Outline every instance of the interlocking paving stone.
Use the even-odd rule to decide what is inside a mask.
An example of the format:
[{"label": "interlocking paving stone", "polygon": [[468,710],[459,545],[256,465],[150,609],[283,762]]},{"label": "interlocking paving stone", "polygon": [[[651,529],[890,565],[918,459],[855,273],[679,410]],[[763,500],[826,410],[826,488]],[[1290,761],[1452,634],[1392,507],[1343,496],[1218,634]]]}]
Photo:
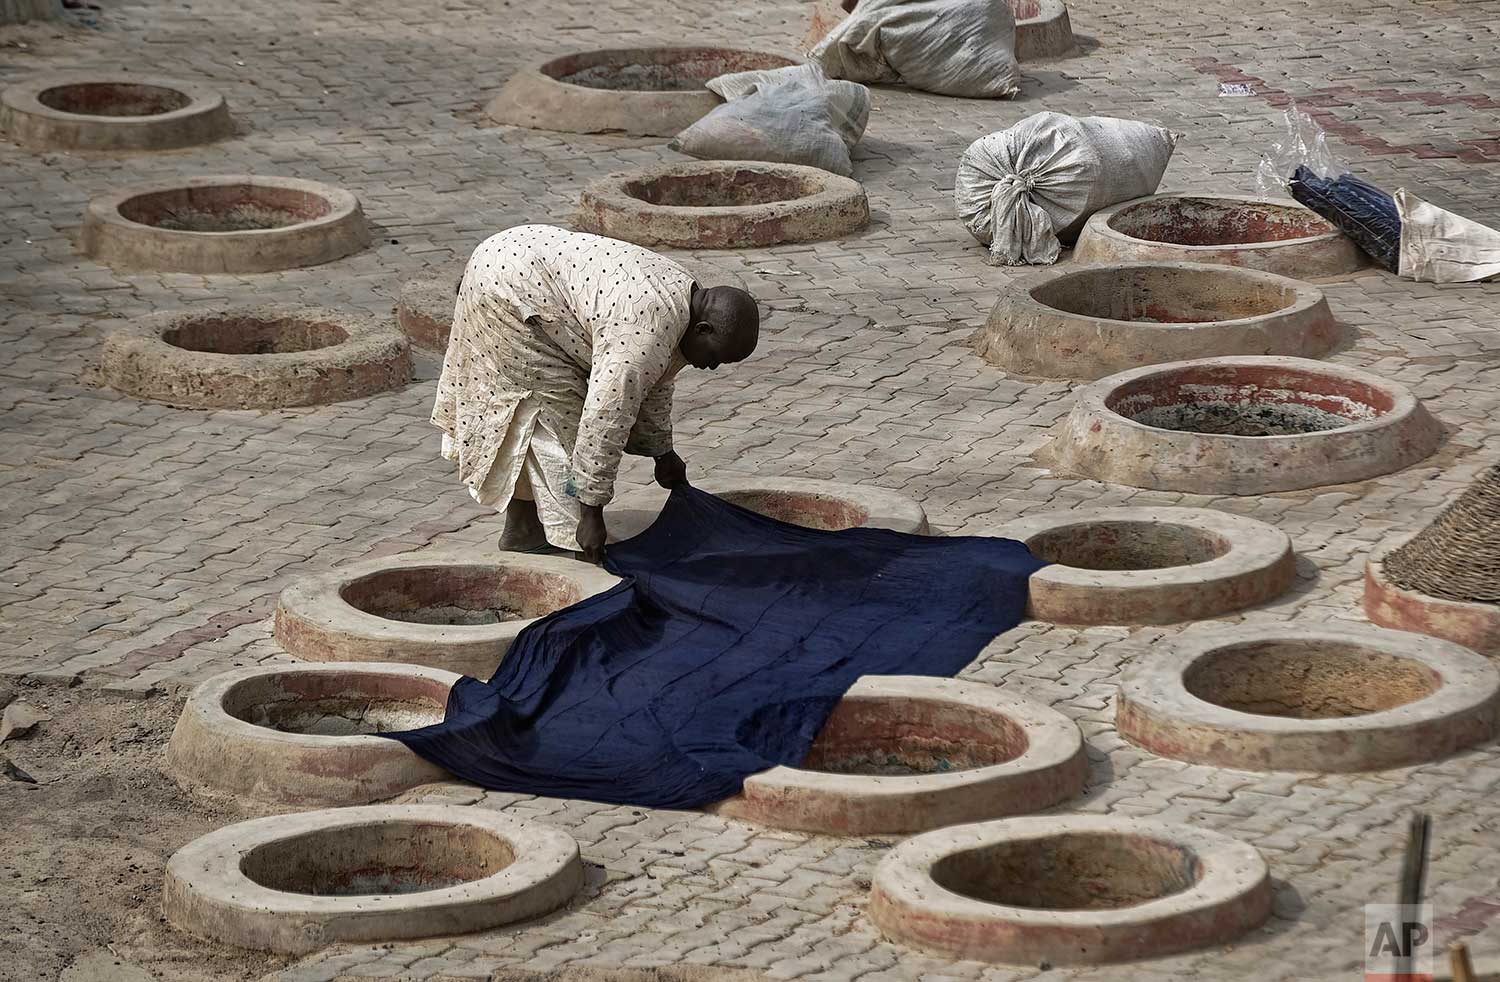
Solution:
[{"label": "interlocking paving stone", "polygon": [[[527,221],[566,223],[580,186],[602,173],[676,159],[660,142],[530,133],[487,124],[477,110],[515,68],[553,50],[721,39],[790,47],[807,27],[802,0],[724,6],[701,0],[416,5],[387,0],[345,5],[197,0],[190,6],[118,1],[96,14],[97,26],[0,27],[0,83],[62,68],[129,68],[209,81],[224,92],[243,132],[211,147],[143,156],[34,154],[0,143],[0,412],[0,675],[70,678],[121,693],[174,692],[231,666],[283,660],[267,620],[277,592],[298,574],[428,546],[493,548],[501,522],[462,493],[427,422],[437,365],[429,358],[407,389],[345,404],[275,412],[190,412],[139,402],[95,386],[89,362],[115,320],[197,303],[304,303],[391,312],[403,280],[458,261],[491,230]],[[1191,5],[1165,0],[1072,0],[1070,10],[1087,55],[1026,66],[1027,86],[1016,102],[975,102],[880,87],[856,167],[873,207],[870,227],[847,240],[753,250],[679,253],[701,271],[744,281],[768,307],[761,352],[735,371],[684,374],[677,391],[677,439],[693,473],[781,474],[877,484],[919,497],[940,531],[977,534],[1027,512],[1120,505],[1209,506],[1275,523],[1295,539],[1300,581],[1278,602],[1227,620],[1238,623],[1358,623],[1363,558],[1376,541],[1424,522],[1495,458],[1500,426],[1500,295],[1493,286],[1433,287],[1369,271],[1323,284],[1336,315],[1355,335],[1331,357],[1409,385],[1452,430],[1448,445],[1419,466],[1365,483],[1247,499],[1120,489],[1052,471],[1036,456],[1070,406],[1071,383],[1009,380],[966,347],[1011,271],[991,268],[952,214],[953,168],[969,141],[1040,109],[1151,118],[1184,133],[1162,189],[1254,193],[1254,170],[1289,97],[1319,114],[1342,161],[1368,179],[1500,226],[1499,0],[1267,0]],[[1049,703],[1080,722],[1091,745],[1090,788],[1068,808],[1188,821],[1254,842],[1277,877],[1276,913],[1267,928],[1229,946],[1128,966],[1067,972],[1076,979],[1332,978],[1361,968],[1362,904],[1392,900],[1408,812],[1429,809],[1438,835],[1429,880],[1440,939],[1500,946],[1500,874],[1494,871],[1500,750],[1487,746],[1425,766],[1362,776],[1253,775],[1155,759],[1120,740],[1113,730],[1113,694],[1122,670],[1180,629],[1066,628],[1028,622],[996,640],[963,676]],[[276,974],[280,982],[357,978],[481,978],[498,966],[705,964],[760,969],[779,979],[1049,979],[1062,973],[945,962],[882,942],[861,914],[870,872],[886,844],[755,829],[714,817],[442,788],[433,795],[554,823],[577,835],[592,866],[586,894],[555,918],[455,940],[329,950]],[[375,227],[372,249],[331,265],[250,277],[114,272],[78,256],[72,240],[88,199],[126,183],[203,173],[273,173],[329,182],[357,193]],[[1260,79],[1258,96],[1220,99],[1218,81]],[[624,470],[625,486],[650,479],[638,460]]]}]

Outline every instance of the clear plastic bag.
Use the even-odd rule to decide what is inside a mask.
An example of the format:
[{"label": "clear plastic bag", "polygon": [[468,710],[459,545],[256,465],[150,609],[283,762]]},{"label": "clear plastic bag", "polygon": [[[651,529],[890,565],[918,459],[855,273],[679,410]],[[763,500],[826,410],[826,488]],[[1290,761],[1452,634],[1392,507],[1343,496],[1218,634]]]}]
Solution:
[{"label": "clear plastic bag", "polygon": [[1259,194],[1267,197],[1280,194],[1288,194],[1291,180],[1299,167],[1305,167],[1316,177],[1331,180],[1349,172],[1327,146],[1326,133],[1318,123],[1292,103],[1283,114],[1283,133],[1261,158],[1256,170],[1256,183]]}]

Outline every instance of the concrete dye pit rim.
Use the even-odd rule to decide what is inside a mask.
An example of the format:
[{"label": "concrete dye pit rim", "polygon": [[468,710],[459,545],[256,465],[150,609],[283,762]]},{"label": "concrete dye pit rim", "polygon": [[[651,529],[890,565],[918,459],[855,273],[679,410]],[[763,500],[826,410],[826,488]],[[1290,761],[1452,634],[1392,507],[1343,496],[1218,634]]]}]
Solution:
[{"label": "concrete dye pit rim", "polygon": [[[1491,737],[1500,703],[1500,672],[1480,655],[1447,641],[1373,627],[1333,628],[1297,624],[1288,626],[1194,629],[1179,637],[1170,648],[1147,655],[1123,681],[1117,703],[1117,727],[1121,737],[1159,756],[1250,771],[1348,772],[1386,769],[1438,759]],[[1309,704],[1373,709],[1367,712],[1311,718],[1243,711],[1232,707],[1259,703],[1307,688]],[[1223,705],[1201,698],[1230,669],[1240,672],[1240,687],[1258,684],[1256,703],[1222,698]],[[1336,672],[1355,678],[1368,688],[1381,684],[1393,694],[1381,700],[1357,688],[1337,689]],[[1257,660],[1264,664],[1258,675],[1249,674]]]},{"label": "concrete dye pit rim", "polygon": [[[653,166],[614,174],[593,183],[583,190],[573,224],[580,230],[650,246],[664,245],[681,248],[727,248],[763,246],[840,237],[864,226],[870,217],[864,188],[855,181],[816,168],[787,164],[727,161],[694,161]],[[689,200],[685,187],[703,187],[704,200],[712,200],[713,190],[749,186],[775,189],[766,193],[781,198],[752,204],[685,206],[652,203],[639,195],[664,196],[658,189],[672,188],[665,200]]]},{"label": "concrete dye pit rim", "polygon": [[1335,345],[1339,330],[1321,289],[1270,273],[1194,263],[1143,262],[1070,266],[1028,275],[1006,285],[990,314],[976,349],[986,361],[1010,373],[1027,376],[1094,379],[1143,366],[1203,357],[1230,355],[1323,355]]},{"label": "concrete dye pit rim", "polygon": [[456,286],[459,278],[450,275],[427,275],[403,282],[396,310],[397,324],[413,345],[426,350],[444,352],[448,343],[456,302]]},{"label": "concrete dye pit rim", "polygon": [[1370,621],[1383,627],[1435,637],[1458,644],[1487,656],[1500,656],[1500,604],[1459,601],[1436,597],[1400,586],[1386,575],[1384,566],[1385,558],[1420,532],[1420,530],[1378,545],[1367,561],[1364,580],[1363,609]]},{"label": "concrete dye pit rim", "polygon": [[[789,53],[712,46],[676,47],[667,46],[578,52],[544,60],[514,75],[486,106],[486,115],[502,124],[573,133],[618,133],[638,137],[673,137],[722,103],[703,83],[721,74],[747,70],[770,69],[797,64],[801,59]],[[619,88],[598,84],[607,81],[612,70],[616,80],[630,85],[632,77],[651,85],[673,84],[677,88]]]},{"label": "concrete dye pit rim", "polygon": [[[913,534],[926,534],[929,530],[926,514],[919,503],[905,495],[875,487],[793,478],[728,478],[694,481],[694,487],[776,519],[828,531],[852,527],[882,528]],[[669,493],[653,484],[618,495],[605,511],[606,525],[611,541],[622,541],[644,532],[657,519]]]},{"label": "concrete dye pit rim", "polygon": [[[204,835],[178,850],[167,863],[163,899],[165,918],[185,932],[244,948],[302,954],[339,942],[365,943],[470,933],[545,914],[565,904],[583,884],[583,871],[576,842],[564,832],[483,809],[445,805],[379,805],[323,810],[244,821]],[[347,890],[393,888],[402,892],[301,893],[309,884],[281,882],[284,870],[314,871]],[[436,888],[407,891],[407,886],[425,881]],[[424,869],[420,861],[446,860]]]},{"label": "concrete dye pit rim", "polygon": [[[730,249],[836,238],[863,227],[870,219],[870,206],[858,181],[809,166],[746,160],[695,160],[685,163],[667,163],[610,175],[582,189],[573,228],[648,246],[672,246],[681,249]],[[665,187],[686,185],[732,187],[741,184],[774,184],[774,195],[796,195],[757,204],[696,207],[652,203],[638,196]],[[688,199],[678,191],[666,199]]]},{"label": "concrete dye pit rim", "polygon": [[362,311],[338,311],[312,307],[267,305],[256,307],[223,307],[153,314],[129,321],[106,337],[99,360],[99,375],[107,385],[127,394],[180,407],[204,409],[267,409],[345,401],[399,388],[411,380],[412,368],[408,342],[390,323]]},{"label": "concrete dye pit rim", "polygon": [[[1067,8],[1062,0],[1007,0],[1016,19],[1014,52],[1019,62],[1060,57],[1071,53],[1076,46]],[[802,43],[802,50],[810,52],[846,15],[841,0],[815,0],[809,30]]]},{"label": "concrete dye pit rim", "polygon": [[[1442,441],[1442,428],[1406,387],[1344,365],[1287,357],[1233,356],[1182,361],[1122,372],[1080,388],[1073,408],[1052,445],[1060,468],[1101,481],[1143,488],[1199,493],[1248,495],[1354,482],[1401,470],[1429,456]],[[1277,412],[1304,413],[1316,423],[1336,418],[1353,421],[1333,429],[1276,436],[1249,436],[1193,432],[1146,425],[1115,409],[1138,414],[1149,407],[1196,404],[1265,404]],[[1186,392],[1187,403],[1172,402]]]},{"label": "concrete dye pit rim", "polygon": [[[388,798],[421,784],[446,779],[447,773],[393,740],[373,734],[382,731],[414,728],[443,720],[449,690],[461,675],[413,665],[385,664],[309,663],[240,669],[214,676],[197,686],[189,696],[168,744],[167,760],[176,779],[188,788],[205,788],[263,802],[303,806],[346,806]],[[305,714],[345,715],[357,711],[360,721],[334,727],[306,719]],[[385,716],[372,726],[367,723],[372,707]],[[356,728],[360,732],[320,734],[320,731]]]},{"label": "concrete dye pit rim", "polygon": [[[282,592],[275,615],[274,636],[292,656],[309,661],[352,662],[390,662],[430,666],[486,680],[494,673],[516,636],[538,617],[614,588],[620,579],[591,564],[563,557],[502,552],[494,560],[449,553],[420,553],[355,562],[326,573],[297,580]],[[397,596],[414,597],[413,590],[426,590],[431,597],[453,596],[444,592],[454,580],[466,590],[527,590],[532,595],[520,618],[480,624],[422,623],[392,619],[362,610],[348,599],[352,591],[373,590],[384,584]]]},{"label": "concrete dye pit rim", "polygon": [[[1269,868],[1254,847],[1221,834],[1185,825],[1098,815],[1052,815],[1006,819],[940,829],[905,840],[884,857],[874,873],[868,911],[872,921],[887,938],[949,958],[1019,965],[1072,965],[1110,963],[1152,957],[1229,941],[1262,923],[1271,911]],[[1125,906],[1071,909],[986,901],[982,896],[1011,896],[1050,881],[1048,877],[1017,875],[1002,895],[956,880],[1004,871],[1006,863],[1019,869],[1048,865],[1049,857],[1073,866],[1111,861],[1095,871],[1123,881],[1142,872],[1130,866],[1135,862],[1157,877],[1156,896]],[[1076,849],[1091,843],[1108,849]]]},{"label": "concrete dye pit rim", "polygon": [[[1295,559],[1288,535],[1263,522],[1210,509],[1165,507],[1121,507],[1041,513],[1001,525],[987,534],[1022,541],[1040,557],[1053,563],[1032,575],[1029,582],[1028,617],[1062,624],[1165,624],[1207,619],[1267,602],[1284,593],[1296,579]],[[1123,548],[1128,555],[1151,549],[1154,539],[1169,559],[1184,560],[1166,565],[1129,568],[1114,555],[1114,562],[1080,561],[1077,552],[1085,543],[1091,548]]]},{"label": "concrete dye pit rim", "polygon": [[190,178],[135,186],[93,199],[88,206],[81,237],[82,253],[116,268],[198,273],[259,273],[317,265],[339,259],[366,248],[371,236],[358,200],[350,192],[321,183],[290,178],[242,175]]},{"label": "concrete dye pit rim", "polygon": [[1354,272],[1367,265],[1363,254],[1353,241],[1321,217],[1291,200],[1274,200],[1238,195],[1181,193],[1154,195],[1123,202],[1094,213],[1083,228],[1074,255],[1079,262],[1193,262],[1241,267],[1301,279],[1338,276]]},{"label": "concrete dye pit rim", "polygon": [[[1073,722],[1045,705],[1007,695],[991,686],[959,680],[904,676],[866,676],[850,688],[819,735],[802,767],[779,767],[747,777],[741,794],[714,807],[719,815],[768,826],[838,835],[902,834],[980,819],[1042,810],[1081,792],[1089,770],[1081,733]],[[920,774],[884,775],[876,758],[883,753],[893,758],[916,758]],[[971,755],[971,766],[942,770],[946,755]]]},{"label": "concrete dye pit rim", "polygon": [[200,83],[155,77],[105,76],[70,73],[40,75],[0,91],[0,130],[17,144],[35,150],[147,151],[173,149],[209,143],[233,134],[234,127],[222,94]]}]

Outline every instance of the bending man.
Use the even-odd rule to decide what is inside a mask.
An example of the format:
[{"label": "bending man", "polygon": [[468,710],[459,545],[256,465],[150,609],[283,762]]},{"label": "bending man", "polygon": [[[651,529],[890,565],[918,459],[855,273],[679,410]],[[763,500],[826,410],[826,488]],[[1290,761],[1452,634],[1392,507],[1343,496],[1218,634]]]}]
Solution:
[{"label": "bending man", "polygon": [[606,534],[602,507],[612,499],[617,471],[624,452],[655,457],[655,480],[668,489],[686,481],[685,464],[672,448],[671,410],[673,379],[686,364],[707,370],[748,358],[758,341],[759,311],[751,295],[732,286],[701,288],[684,268],[639,246],[538,224],[512,228],[488,238],[474,251],[462,279],[432,419],[444,431],[443,456],[458,462],[460,476],[478,502],[506,511],[502,550],[541,551],[549,545],[601,563]]}]

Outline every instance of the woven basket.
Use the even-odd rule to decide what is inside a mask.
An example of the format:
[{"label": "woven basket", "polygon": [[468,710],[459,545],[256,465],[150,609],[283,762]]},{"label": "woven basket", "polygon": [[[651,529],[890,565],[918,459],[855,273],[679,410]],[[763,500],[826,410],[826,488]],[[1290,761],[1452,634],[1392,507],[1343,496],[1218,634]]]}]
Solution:
[{"label": "woven basket", "polygon": [[1434,597],[1463,602],[1500,603],[1500,463],[1484,472],[1430,525],[1388,556],[1384,564],[1387,577],[1398,586]]}]

